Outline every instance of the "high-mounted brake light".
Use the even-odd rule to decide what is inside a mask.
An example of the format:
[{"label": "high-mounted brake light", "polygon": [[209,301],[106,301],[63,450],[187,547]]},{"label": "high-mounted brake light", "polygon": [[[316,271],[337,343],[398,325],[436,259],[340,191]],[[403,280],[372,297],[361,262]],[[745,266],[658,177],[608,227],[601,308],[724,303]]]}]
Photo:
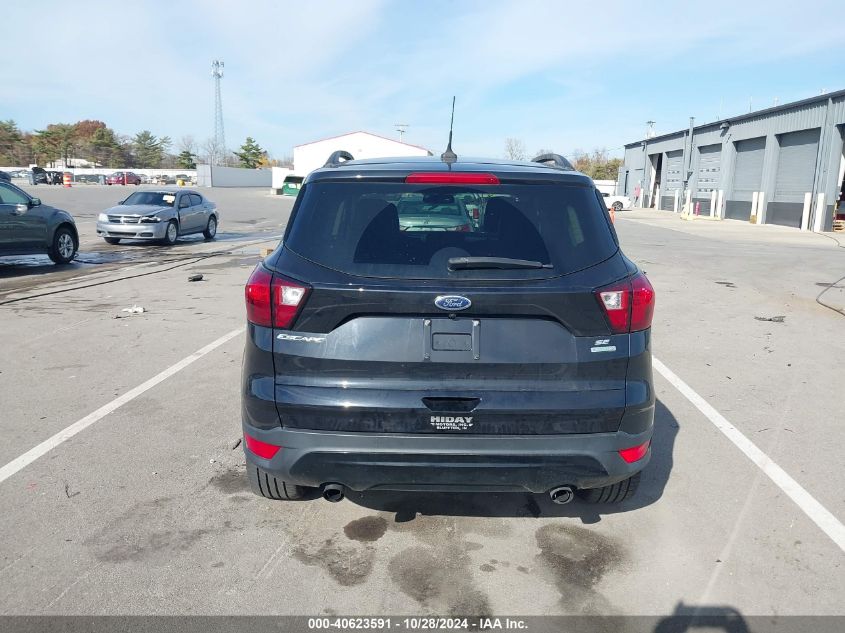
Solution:
[{"label": "high-mounted brake light", "polygon": [[247,448],[256,455],[264,459],[272,459],[281,448],[281,446],[273,445],[256,439],[244,433],[244,437]]},{"label": "high-mounted brake light", "polygon": [[453,172],[421,172],[409,174],[405,179],[405,182],[411,184],[463,184],[486,185],[496,185],[500,184],[499,178],[493,174],[487,173]]},{"label": "high-mounted brake light", "polygon": [[644,274],[640,273],[632,278],[596,290],[595,294],[607,317],[611,330],[615,333],[628,333],[648,329],[652,323],[655,299],[655,291]]},{"label": "high-mounted brake light", "polygon": [[295,318],[308,293],[309,289],[305,286],[271,273],[259,265],[253,272],[248,281],[245,290],[245,296],[247,312],[247,319],[252,323],[265,327],[288,328]]}]

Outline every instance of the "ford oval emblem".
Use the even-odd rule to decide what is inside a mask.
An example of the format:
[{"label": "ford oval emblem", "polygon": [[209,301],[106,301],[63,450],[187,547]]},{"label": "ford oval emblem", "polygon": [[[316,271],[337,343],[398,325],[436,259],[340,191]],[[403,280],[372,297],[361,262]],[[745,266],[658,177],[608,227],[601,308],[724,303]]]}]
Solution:
[{"label": "ford oval emblem", "polygon": [[471,305],[471,300],[463,296],[453,295],[442,295],[435,298],[434,303],[438,308],[449,311],[458,311],[468,309]]}]

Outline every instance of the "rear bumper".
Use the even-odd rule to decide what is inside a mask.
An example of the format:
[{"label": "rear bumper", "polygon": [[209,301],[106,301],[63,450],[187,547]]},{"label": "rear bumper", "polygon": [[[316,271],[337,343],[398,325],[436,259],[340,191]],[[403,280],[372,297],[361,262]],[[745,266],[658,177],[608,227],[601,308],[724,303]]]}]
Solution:
[{"label": "rear bumper", "polygon": [[545,492],[558,485],[569,485],[579,488],[596,488],[626,479],[646,466],[650,458],[650,450],[643,459],[631,464],[624,461],[616,451],[645,443],[651,438],[652,428],[634,436],[623,432],[579,435],[511,436],[410,435],[313,431],[278,428],[269,430],[256,428],[244,423],[243,428],[245,433],[261,441],[282,447],[271,460],[263,459],[245,448],[246,461],[290,483],[315,487],[328,483],[338,483],[357,491],[376,489],[397,490],[487,490]]}]

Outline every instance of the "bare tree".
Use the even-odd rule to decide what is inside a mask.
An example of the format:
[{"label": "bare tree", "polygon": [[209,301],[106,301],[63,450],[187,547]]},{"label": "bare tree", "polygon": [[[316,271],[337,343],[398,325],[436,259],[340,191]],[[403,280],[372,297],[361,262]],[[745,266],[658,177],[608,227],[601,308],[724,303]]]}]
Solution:
[{"label": "bare tree", "polygon": [[225,148],[220,145],[217,140],[212,137],[202,143],[199,156],[202,162],[212,165],[226,165],[228,162],[228,153]]},{"label": "bare tree", "polygon": [[526,160],[526,153],[525,146],[522,140],[510,137],[505,139],[505,157],[511,160]]},{"label": "bare tree", "polygon": [[535,152],[534,156],[538,156],[546,154],[552,154],[556,152],[552,149],[540,149]]},{"label": "bare tree", "polygon": [[195,138],[191,135],[185,135],[181,137],[179,142],[178,147],[179,152],[188,152],[193,155],[197,154],[198,147]]}]

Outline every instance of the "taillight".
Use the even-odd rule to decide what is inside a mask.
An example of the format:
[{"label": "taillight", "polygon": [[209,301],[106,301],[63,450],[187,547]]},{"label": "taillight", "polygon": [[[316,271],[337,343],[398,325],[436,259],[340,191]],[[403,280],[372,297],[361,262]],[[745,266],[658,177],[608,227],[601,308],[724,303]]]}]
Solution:
[{"label": "taillight", "polygon": [[253,272],[248,281],[245,290],[245,296],[247,312],[247,319],[254,324],[266,327],[288,328],[295,318],[308,292],[307,287],[279,276],[275,276],[259,265]]},{"label": "taillight", "polygon": [[630,331],[639,331],[649,328],[652,324],[655,301],[655,291],[645,275],[639,274],[631,280],[632,288],[631,322]]},{"label": "taillight", "polygon": [[405,183],[428,184],[464,184],[487,185],[496,185],[500,184],[499,178],[495,174],[485,173],[455,172],[420,172],[409,174],[405,179]]},{"label": "taillight", "polygon": [[471,225],[467,224],[463,224],[455,227],[451,229],[452,231],[463,232],[470,232],[471,230]]},{"label": "taillight", "polygon": [[282,447],[263,442],[244,433],[244,437],[247,448],[256,455],[264,459],[272,459],[280,449]]},{"label": "taillight", "polygon": [[274,317],[274,327],[281,328],[288,328],[294,320],[308,292],[308,288],[278,276],[274,276],[272,284],[272,289]]},{"label": "taillight", "polygon": [[261,326],[270,327],[272,323],[271,300],[271,289],[272,275],[260,265],[255,268],[248,281],[245,288],[245,296],[247,316],[248,321]]},{"label": "taillight", "polygon": [[595,294],[606,315],[612,331],[616,333],[625,333],[643,330],[651,327],[655,300],[655,291],[644,274],[640,273],[632,278],[596,290]]},{"label": "taillight", "polygon": [[618,453],[626,463],[632,463],[640,460],[647,454],[651,441],[650,439],[648,442],[637,446],[619,450]]}]

